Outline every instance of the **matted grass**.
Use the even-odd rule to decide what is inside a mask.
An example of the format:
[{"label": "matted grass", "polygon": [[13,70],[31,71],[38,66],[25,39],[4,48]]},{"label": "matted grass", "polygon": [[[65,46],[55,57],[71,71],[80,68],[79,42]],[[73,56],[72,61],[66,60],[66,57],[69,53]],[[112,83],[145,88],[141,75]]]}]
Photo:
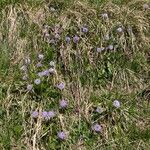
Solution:
[{"label": "matted grass", "polygon": [[[0,20],[0,82],[0,97],[1,101],[0,110],[0,149],[15,149],[20,150],[25,149],[54,150],[59,149],[66,150],[70,149],[89,150],[101,150],[110,149],[114,150],[135,149],[144,150],[149,149],[150,139],[150,134],[149,117],[150,113],[149,104],[150,94],[149,83],[149,72],[150,68],[149,63],[150,35],[150,10],[142,7],[148,1],[107,1],[103,0],[85,1],[62,1],[33,1],[29,0],[25,1],[7,1],[3,0],[1,3]],[[41,85],[37,85],[33,82],[38,78],[38,72],[48,69],[50,61],[54,61],[56,72],[48,77],[41,77]],[[37,111],[41,114],[44,111],[49,111],[53,109],[56,113],[56,117],[49,121],[44,120],[40,114],[35,120],[31,115],[31,111]],[[19,69],[24,65],[27,58],[30,58],[31,63],[27,64],[27,80],[21,79],[26,74]],[[68,107],[64,110],[60,109],[59,102],[62,98],[68,100]],[[66,140],[62,141],[58,139],[57,134],[60,131],[64,131],[67,135]],[[43,65],[40,69],[36,66],[39,54],[43,54],[45,58],[41,61]],[[92,130],[92,126],[97,123],[101,125],[101,130],[98,134]],[[65,89],[59,90],[56,85],[61,82],[65,83]],[[74,43],[72,39],[76,34],[80,38],[78,44]],[[120,107],[116,109],[113,105],[114,100],[120,101]],[[88,28],[88,32],[83,34],[82,30],[83,25]],[[33,91],[26,90],[29,84],[33,85]],[[71,42],[66,43],[65,38],[67,36],[71,37]],[[116,31],[120,27],[124,30],[120,34]],[[97,52],[97,48],[104,48],[103,52]],[[105,13],[109,15],[104,19],[101,15]],[[101,108],[101,113],[96,112],[97,107]],[[112,50],[108,49],[110,45],[114,46]],[[109,34],[110,40],[104,39]],[[44,25],[48,25],[48,29],[44,29]],[[45,37],[45,31],[49,33]],[[56,33],[61,37],[55,37]],[[53,39],[55,43],[51,43]]]}]

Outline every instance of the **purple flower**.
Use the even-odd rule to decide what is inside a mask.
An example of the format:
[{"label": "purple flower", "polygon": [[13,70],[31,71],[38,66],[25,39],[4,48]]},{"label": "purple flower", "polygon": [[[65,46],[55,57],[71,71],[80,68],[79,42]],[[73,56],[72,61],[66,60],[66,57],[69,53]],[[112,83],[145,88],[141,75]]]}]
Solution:
[{"label": "purple flower", "polygon": [[104,50],[103,46],[102,48],[97,48],[97,50],[96,48],[97,52],[102,52]]},{"label": "purple flower", "polygon": [[101,132],[102,128],[101,125],[100,125],[97,123],[92,126],[92,130],[96,132]]},{"label": "purple flower", "polygon": [[35,79],[34,82],[37,86],[38,85],[41,83],[41,80],[39,79]]},{"label": "purple flower", "polygon": [[30,91],[32,90],[33,86],[32,84],[28,84],[27,86],[27,90]]},{"label": "purple flower", "polygon": [[117,100],[116,99],[113,103],[113,107],[114,106],[117,108],[121,107],[120,106],[120,102]]},{"label": "purple flower", "polygon": [[56,115],[54,111],[51,111],[47,112],[48,119],[54,118]]},{"label": "purple flower", "polygon": [[35,65],[38,67],[42,67],[43,66],[41,62],[39,62]]},{"label": "purple flower", "polygon": [[57,87],[58,89],[63,90],[65,88],[65,84],[62,82],[58,84]]},{"label": "purple flower", "polygon": [[120,26],[118,29],[117,27],[117,32],[119,33],[123,32],[123,30]]},{"label": "purple flower", "polygon": [[103,110],[99,107],[97,107],[95,111],[98,113],[101,113],[102,111]]},{"label": "purple flower", "polygon": [[108,19],[108,14],[106,13],[104,13],[101,15],[103,19]]},{"label": "purple flower", "polygon": [[38,57],[40,60],[43,60],[44,56],[43,54],[39,54]]},{"label": "purple flower", "polygon": [[109,50],[113,50],[114,48],[114,46],[113,45],[109,45],[108,48]]},{"label": "purple flower", "polygon": [[44,73],[45,76],[49,76],[49,70],[45,70]]},{"label": "purple flower", "polygon": [[55,66],[55,62],[54,61],[50,61],[49,65],[54,67]]},{"label": "purple flower", "polygon": [[24,65],[20,68],[20,70],[25,71],[27,71],[27,67],[28,66]]},{"label": "purple flower", "polygon": [[65,40],[68,44],[71,40],[69,36],[66,36]]},{"label": "purple flower", "polygon": [[33,111],[32,110],[31,115],[33,118],[37,118],[39,114],[37,111]]},{"label": "purple flower", "polygon": [[83,33],[87,33],[88,32],[88,28],[86,27],[82,27],[82,31]]},{"label": "purple flower", "polygon": [[68,106],[68,102],[65,100],[61,100],[59,103],[60,107],[62,108],[66,108]]},{"label": "purple flower", "polygon": [[79,38],[76,34],[73,38],[73,42],[76,43],[78,43],[79,39]]},{"label": "purple flower", "polygon": [[42,118],[44,119],[48,119],[48,112],[47,111],[43,111],[42,114]]},{"label": "purple flower", "polygon": [[57,133],[58,138],[62,140],[65,140],[67,138],[67,134],[65,132],[61,131]]},{"label": "purple flower", "polygon": [[149,5],[148,4],[144,4],[143,7],[145,9],[150,9]]},{"label": "purple flower", "polygon": [[55,73],[55,69],[54,68],[50,68],[49,71],[49,73]]}]

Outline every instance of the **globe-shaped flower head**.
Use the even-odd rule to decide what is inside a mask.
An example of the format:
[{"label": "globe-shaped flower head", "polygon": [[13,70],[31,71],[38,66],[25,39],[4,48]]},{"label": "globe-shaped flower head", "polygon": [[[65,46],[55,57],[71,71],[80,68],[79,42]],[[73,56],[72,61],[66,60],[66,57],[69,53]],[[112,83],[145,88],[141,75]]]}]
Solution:
[{"label": "globe-shaped flower head", "polygon": [[62,108],[66,108],[68,106],[68,102],[65,100],[61,100],[59,103],[60,107]]},{"label": "globe-shaped flower head", "polygon": [[67,134],[65,132],[61,131],[57,133],[58,138],[61,140],[66,140],[67,138]]},{"label": "globe-shaped flower head", "polygon": [[102,128],[101,125],[100,125],[97,123],[92,126],[92,130],[96,132],[101,132]]},{"label": "globe-shaped flower head", "polygon": [[39,79],[35,79],[34,82],[37,86],[38,85],[41,83],[41,80]]},{"label": "globe-shaped flower head", "polygon": [[121,107],[120,106],[120,102],[117,100],[116,99],[113,103],[113,106],[117,108]]},{"label": "globe-shaped flower head", "polygon": [[76,43],[78,43],[79,39],[79,38],[76,34],[73,38],[73,42]]},{"label": "globe-shaped flower head", "polygon": [[38,111],[32,111],[31,114],[32,118],[37,118],[39,114]]},{"label": "globe-shaped flower head", "polygon": [[58,84],[57,87],[58,89],[63,90],[65,88],[65,84],[62,82]]}]

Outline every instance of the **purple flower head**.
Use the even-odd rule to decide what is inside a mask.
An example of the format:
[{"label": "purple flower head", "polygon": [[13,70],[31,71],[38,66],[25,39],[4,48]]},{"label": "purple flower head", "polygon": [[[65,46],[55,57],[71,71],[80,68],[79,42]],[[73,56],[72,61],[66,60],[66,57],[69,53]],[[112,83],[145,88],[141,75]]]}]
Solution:
[{"label": "purple flower head", "polygon": [[101,125],[100,125],[97,123],[92,126],[92,130],[96,132],[101,132],[102,128]]},{"label": "purple flower head", "polygon": [[114,46],[113,45],[109,45],[108,48],[109,50],[113,50],[114,48]]},{"label": "purple flower head", "polygon": [[66,140],[67,138],[67,134],[65,132],[61,131],[57,133],[58,138],[61,140]]},{"label": "purple flower head", "polygon": [[97,107],[95,111],[98,113],[101,113],[102,111],[103,110],[99,107]]},{"label": "purple flower head", "polygon": [[82,31],[83,33],[87,33],[88,32],[88,28],[86,27],[82,27]]},{"label": "purple flower head", "polygon": [[31,60],[28,56],[25,60],[25,64],[27,64],[27,65],[31,63]]},{"label": "purple flower head", "polygon": [[58,89],[63,90],[65,88],[65,84],[62,82],[58,84],[57,87]]},{"label": "purple flower head", "polygon": [[48,119],[54,118],[56,115],[54,111],[51,111],[47,112]]},{"label": "purple flower head", "polygon": [[41,83],[41,80],[39,79],[35,79],[34,82],[37,86],[38,85]]},{"label": "purple flower head", "polygon": [[32,90],[33,86],[32,84],[28,84],[27,86],[27,90],[30,91]]},{"label": "purple flower head", "polygon": [[38,76],[41,77],[45,76],[49,76],[49,70],[45,70],[43,71],[38,73]]},{"label": "purple flower head", "polygon": [[49,73],[55,73],[55,69],[54,68],[50,68],[49,71]]},{"label": "purple flower head", "polygon": [[145,9],[150,9],[150,6],[148,4],[144,4],[143,7]]},{"label": "purple flower head", "polygon": [[33,111],[32,110],[31,115],[33,118],[37,118],[39,114],[37,111]]},{"label": "purple flower head", "polygon": [[79,39],[79,38],[76,34],[73,38],[73,42],[76,43],[78,43]]},{"label": "purple flower head", "polygon": [[43,66],[41,62],[39,62],[35,65],[38,67],[42,67]]},{"label": "purple flower head", "polygon": [[113,103],[113,107],[114,106],[117,108],[121,107],[120,106],[120,102],[117,100],[116,99]]},{"label": "purple flower head", "polygon": [[68,44],[71,40],[69,36],[66,36],[65,39],[65,40]]},{"label": "purple flower head", "polygon": [[48,119],[48,112],[47,111],[43,111],[42,114],[42,118],[44,119]]},{"label": "purple flower head", "polygon": [[39,54],[38,57],[40,60],[43,60],[44,56],[43,54]]},{"label": "purple flower head", "polygon": [[45,70],[44,73],[45,76],[49,76],[49,70]]},{"label": "purple flower head", "polygon": [[27,67],[28,66],[24,65],[20,68],[20,70],[25,71],[27,71]]},{"label": "purple flower head", "polygon": [[68,102],[65,100],[61,100],[59,103],[60,107],[62,108],[66,108],[68,106]]},{"label": "purple flower head", "polygon": [[97,52],[102,52],[104,50],[103,46],[102,48],[97,48],[97,50],[96,48]]},{"label": "purple flower head", "polygon": [[117,27],[117,32],[120,33],[124,32],[123,31],[123,28],[119,27],[118,29]]},{"label": "purple flower head", "polygon": [[53,67],[55,66],[55,62],[54,61],[50,61],[49,65]]},{"label": "purple flower head", "polygon": [[101,15],[103,19],[108,19],[108,14],[106,13],[104,13]]}]

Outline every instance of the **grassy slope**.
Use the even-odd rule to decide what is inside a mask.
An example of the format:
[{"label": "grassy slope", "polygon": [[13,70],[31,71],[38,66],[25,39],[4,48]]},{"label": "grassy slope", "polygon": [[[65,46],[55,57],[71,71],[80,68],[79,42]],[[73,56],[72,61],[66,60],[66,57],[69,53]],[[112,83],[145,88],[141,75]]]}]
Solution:
[{"label": "grassy slope", "polygon": [[[143,10],[142,5],[147,1],[116,1],[110,2],[94,0],[90,2],[76,1],[55,1],[52,5],[58,11],[53,13],[48,10],[49,2],[39,1],[7,1],[3,0],[1,3],[0,28],[0,82],[0,96],[1,102],[0,109],[0,149],[65,149],[86,149],[91,150],[118,149],[149,149],[149,141],[150,135],[148,118],[150,114],[149,109],[149,58],[149,24],[150,26],[149,18],[150,16],[148,11]],[[66,45],[63,39],[55,46],[50,46],[47,42],[43,40],[42,26],[45,23],[51,26],[59,24],[63,27],[62,39],[68,34],[72,36],[76,34],[80,34],[79,29],[85,22],[89,28],[89,32],[86,36],[82,36],[81,40],[77,46],[72,44]],[[27,83],[32,83],[36,77],[36,71],[35,63],[37,62],[36,58],[38,53],[43,53],[45,57],[44,63],[47,67],[50,60],[56,60],[57,75],[42,82],[42,88],[37,92],[37,96],[32,93],[25,92]],[[39,118],[36,122],[30,116],[30,112],[35,109],[40,110],[48,110],[53,109],[57,111],[58,115],[52,122],[46,123]],[[32,60],[30,67],[30,79],[26,82],[21,80],[22,75],[20,69],[26,56],[30,56]],[[69,108],[64,112],[59,112],[58,104],[59,98],[67,98],[69,101]],[[115,45],[115,51],[109,51],[99,54],[95,50],[97,46],[108,46],[109,43]],[[58,130],[63,130],[69,133],[68,141],[63,142],[58,141],[56,136]],[[95,122],[101,123],[103,129],[101,134],[96,134],[91,131],[91,125]],[[62,93],[53,86],[60,81],[66,82],[66,88]],[[116,29],[120,24],[124,26],[125,30],[124,34],[120,36],[116,34]],[[115,98],[121,100],[121,108],[117,109],[113,108],[112,103]],[[104,12],[108,12],[110,18],[108,22],[103,21],[99,15]],[[101,106],[104,112],[100,115],[96,114],[94,110],[96,106]],[[109,32],[113,38],[108,42],[101,40]],[[128,33],[128,27],[132,27],[132,31]]]}]

